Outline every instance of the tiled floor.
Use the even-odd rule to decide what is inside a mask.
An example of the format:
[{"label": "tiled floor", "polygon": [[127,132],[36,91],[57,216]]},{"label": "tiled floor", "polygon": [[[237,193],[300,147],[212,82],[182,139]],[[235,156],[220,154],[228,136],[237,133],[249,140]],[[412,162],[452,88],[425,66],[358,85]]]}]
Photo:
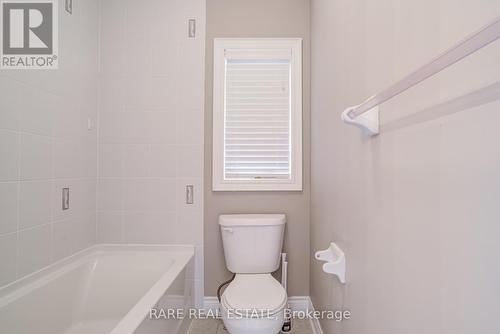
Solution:
[{"label": "tiled floor", "polygon": [[[221,320],[211,319],[207,320],[193,320],[189,329],[188,334],[229,334],[225,329],[223,324]],[[309,320],[299,320],[297,319],[292,322],[292,329],[291,334],[314,334],[310,324]]]}]

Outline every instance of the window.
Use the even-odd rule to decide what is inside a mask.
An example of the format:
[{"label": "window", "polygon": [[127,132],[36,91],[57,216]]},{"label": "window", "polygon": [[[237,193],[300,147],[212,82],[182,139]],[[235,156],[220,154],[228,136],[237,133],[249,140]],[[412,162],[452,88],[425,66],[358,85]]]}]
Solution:
[{"label": "window", "polygon": [[302,191],[302,60],[301,39],[272,39],[215,39],[214,45],[213,158],[213,191]]}]

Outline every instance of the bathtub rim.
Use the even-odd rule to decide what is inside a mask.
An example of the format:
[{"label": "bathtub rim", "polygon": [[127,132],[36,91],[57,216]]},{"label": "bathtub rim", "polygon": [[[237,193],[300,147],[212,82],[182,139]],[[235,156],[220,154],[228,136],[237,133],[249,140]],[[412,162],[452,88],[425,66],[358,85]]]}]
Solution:
[{"label": "bathtub rim", "polygon": [[[185,250],[176,252],[179,257],[173,264],[160,278],[141,298],[123,318],[119,322],[109,334],[132,334],[141,324],[147,316],[152,308],[156,305],[161,298],[174,281],[186,267],[190,260],[194,258],[195,250],[193,245],[190,250]],[[169,253],[175,253],[170,250]]]},{"label": "bathtub rim", "polygon": [[147,316],[151,308],[154,307],[170,286],[194,256],[195,252],[195,245],[172,245],[150,244],[96,244],[55,262],[35,272],[20,278],[6,285],[0,287],[0,308],[5,306],[14,300],[33,291],[43,286],[54,279],[77,268],[87,261],[101,254],[108,254],[128,252],[164,252],[175,256],[174,262],[133,306],[121,319],[109,334],[120,334],[133,333]]}]

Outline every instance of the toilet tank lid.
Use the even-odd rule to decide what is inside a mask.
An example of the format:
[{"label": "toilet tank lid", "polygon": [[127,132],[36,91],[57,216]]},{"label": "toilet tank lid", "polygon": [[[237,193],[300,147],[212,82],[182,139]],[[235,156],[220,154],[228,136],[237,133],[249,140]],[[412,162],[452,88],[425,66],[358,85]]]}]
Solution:
[{"label": "toilet tank lid", "polygon": [[286,216],[283,214],[236,214],[232,215],[219,215],[219,224],[222,226],[269,226],[282,225],[286,223]]}]

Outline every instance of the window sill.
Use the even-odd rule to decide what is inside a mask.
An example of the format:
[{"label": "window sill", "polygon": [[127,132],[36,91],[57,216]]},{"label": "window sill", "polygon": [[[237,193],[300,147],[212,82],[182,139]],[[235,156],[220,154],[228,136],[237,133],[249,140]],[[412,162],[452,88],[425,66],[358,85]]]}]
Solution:
[{"label": "window sill", "polygon": [[240,183],[232,182],[230,183],[214,183],[212,187],[212,191],[217,192],[222,192],[227,191],[234,192],[239,191],[243,192],[250,191],[263,191],[270,192],[291,191],[295,191],[299,192],[303,190],[302,183],[249,183]]}]

